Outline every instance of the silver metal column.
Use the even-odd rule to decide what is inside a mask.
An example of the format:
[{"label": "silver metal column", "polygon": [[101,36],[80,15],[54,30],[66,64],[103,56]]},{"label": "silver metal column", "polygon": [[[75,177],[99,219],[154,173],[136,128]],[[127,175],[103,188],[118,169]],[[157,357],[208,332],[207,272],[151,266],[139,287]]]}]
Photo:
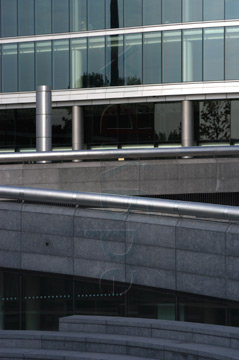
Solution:
[{"label": "silver metal column", "polygon": [[72,150],[82,150],[84,146],[84,117],[83,108],[79,106],[73,106],[72,109]]},{"label": "silver metal column", "polygon": [[51,102],[51,88],[45,85],[37,86],[36,93],[36,148],[37,152],[50,151],[52,150],[52,135],[51,112],[52,107]]},{"label": "silver metal column", "polygon": [[193,105],[192,101],[191,101],[186,100],[182,102],[182,133],[181,142],[184,147],[194,146],[194,122]]}]

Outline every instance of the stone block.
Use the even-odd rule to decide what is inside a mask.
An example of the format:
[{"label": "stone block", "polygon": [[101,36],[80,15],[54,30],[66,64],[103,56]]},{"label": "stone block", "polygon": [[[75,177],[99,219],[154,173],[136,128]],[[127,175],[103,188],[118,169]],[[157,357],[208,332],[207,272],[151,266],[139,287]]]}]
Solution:
[{"label": "stone block", "polygon": [[30,169],[25,167],[23,170],[23,186],[26,186],[34,184],[34,185],[39,184],[55,184],[59,183],[59,169],[50,167],[50,163],[48,168],[41,169],[43,168],[32,168]]},{"label": "stone block", "polygon": [[238,272],[239,266],[239,258],[230,256],[227,256],[226,261],[226,273],[227,279],[235,280],[239,280],[239,270]]},{"label": "stone block", "polygon": [[160,164],[156,162],[152,162],[152,164],[142,164],[140,167],[140,181],[159,180],[166,180],[179,179],[179,169],[178,164],[172,163],[174,164],[170,164],[166,163],[169,161],[161,161]]},{"label": "stone block", "polygon": [[0,229],[5,230],[20,231],[21,229],[21,213],[20,211],[16,211],[9,209],[4,209],[4,207],[1,209],[0,207]]},{"label": "stone block", "polygon": [[19,231],[1,230],[0,231],[0,250],[16,251],[20,251],[20,244],[21,234]]},{"label": "stone block", "polygon": [[28,253],[22,253],[21,256],[21,269],[27,270],[38,271],[49,272],[53,273],[66,274],[73,275],[73,259],[69,257],[63,257],[38,254]]},{"label": "stone block", "polygon": [[21,257],[20,252],[16,251],[9,251],[1,250],[0,253],[0,267],[7,268],[20,269],[21,267]]}]

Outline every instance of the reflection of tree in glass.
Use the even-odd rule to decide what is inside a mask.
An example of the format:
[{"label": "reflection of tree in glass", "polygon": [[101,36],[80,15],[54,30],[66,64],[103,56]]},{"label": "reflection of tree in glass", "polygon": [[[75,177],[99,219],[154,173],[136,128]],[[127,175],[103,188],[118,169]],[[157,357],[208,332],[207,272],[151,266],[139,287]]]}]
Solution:
[{"label": "reflection of tree in glass", "polygon": [[141,84],[141,80],[135,76],[130,76],[128,77],[127,78],[127,82],[126,80],[127,85],[139,85]]},{"label": "reflection of tree in glass", "polygon": [[200,112],[200,127],[199,125],[200,139],[203,140],[228,140],[230,136],[230,101],[205,101]]}]

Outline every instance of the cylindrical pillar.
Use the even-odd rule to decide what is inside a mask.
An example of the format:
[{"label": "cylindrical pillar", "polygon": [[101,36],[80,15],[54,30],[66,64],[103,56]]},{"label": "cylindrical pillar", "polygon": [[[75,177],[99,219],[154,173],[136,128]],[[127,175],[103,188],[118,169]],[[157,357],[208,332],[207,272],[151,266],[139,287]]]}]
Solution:
[{"label": "cylindrical pillar", "polygon": [[72,109],[72,150],[82,150],[84,146],[84,115],[83,108],[79,106],[73,106]]},{"label": "cylindrical pillar", "polygon": [[186,147],[190,146],[194,146],[194,120],[193,105],[192,101],[191,101],[186,100],[182,102],[182,131],[181,140],[182,146]]},{"label": "cylindrical pillar", "polygon": [[52,109],[51,100],[51,88],[45,85],[37,86],[36,93],[36,148],[37,152],[50,151],[52,150],[52,134],[51,113],[51,107]]}]

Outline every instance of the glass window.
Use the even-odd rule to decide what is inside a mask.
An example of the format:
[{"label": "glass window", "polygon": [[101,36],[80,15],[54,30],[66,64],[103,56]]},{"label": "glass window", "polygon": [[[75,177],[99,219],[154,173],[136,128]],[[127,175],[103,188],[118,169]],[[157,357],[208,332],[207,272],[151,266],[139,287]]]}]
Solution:
[{"label": "glass window", "polygon": [[182,106],[180,102],[176,102],[172,103],[161,103],[155,104],[154,118],[154,122],[155,134],[159,142],[181,142],[181,128],[182,110]]},{"label": "glass window", "polygon": [[161,32],[151,32],[153,33],[148,33],[144,34],[143,53],[143,83],[153,84],[154,83],[160,83],[161,81]]},{"label": "glass window", "polygon": [[18,80],[17,71],[17,44],[10,44],[6,45],[3,45],[2,48],[2,91],[5,92],[14,92],[18,91],[18,83],[17,78]]},{"label": "glass window", "polygon": [[225,79],[228,80],[234,80],[239,79],[239,68],[238,64],[239,44],[239,27],[229,27],[224,31],[226,31],[225,42]]},{"label": "glass window", "polygon": [[53,89],[65,89],[70,88],[69,77],[69,40],[55,40],[57,41],[53,41]]},{"label": "glass window", "polygon": [[51,33],[51,0],[35,0],[35,32],[36,34],[40,34]]},{"label": "glass window", "polygon": [[13,37],[17,35],[17,0],[2,0],[1,3],[1,24],[2,36],[5,37]]},{"label": "glass window", "polygon": [[138,26],[142,25],[142,0],[130,0],[124,2],[124,25],[127,27]]},{"label": "glass window", "polygon": [[69,30],[69,1],[67,0],[51,0],[53,1],[52,6],[53,4],[52,22],[53,20],[53,33],[66,32],[70,31]]},{"label": "glass window", "polygon": [[2,47],[0,44],[0,92],[2,92]]},{"label": "glass window", "polygon": [[86,0],[70,0],[70,31],[83,31],[87,30],[87,24],[86,5]]},{"label": "glass window", "polygon": [[203,9],[202,1],[204,0],[183,0],[183,22],[193,22],[202,20],[202,7]]},{"label": "glass window", "polygon": [[177,82],[181,82],[181,31],[164,31],[163,34],[163,67],[162,78],[164,83]]},{"label": "glass window", "polygon": [[131,34],[125,36],[125,46],[124,57],[125,65],[124,63],[125,75],[125,81],[126,85],[137,85],[142,83],[142,34]]},{"label": "glass window", "polygon": [[52,83],[51,78],[51,42],[49,41],[44,41],[42,42],[37,42],[36,45],[36,86],[43,85],[47,85],[51,86]]},{"label": "glass window", "polygon": [[161,0],[143,0],[143,25],[148,25],[161,24]]},{"label": "glass window", "polygon": [[106,28],[122,28],[123,26],[123,0],[106,0]]},{"label": "glass window", "polygon": [[177,23],[181,22],[181,0],[162,0],[162,23]]},{"label": "glass window", "polygon": [[204,20],[217,20],[224,19],[224,0],[204,0]]},{"label": "glass window", "polygon": [[213,28],[211,29],[204,29],[204,63],[203,63],[204,73],[203,80],[224,80],[224,28]]},{"label": "glass window", "polygon": [[21,35],[29,35],[34,34],[34,0],[20,0],[22,1],[18,1],[18,34]]},{"label": "glass window", "polygon": [[52,142],[53,148],[64,147],[70,147],[71,149],[72,143],[72,107],[67,107],[63,108],[57,107],[52,109]]},{"label": "glass window", "polygon": [[115,86],[122,85],[124,84],[123,73],[123,36],[119,35],[114,35],[116,36],[108,36],[106,39],[106,85]]},{"label": "glass window", "polygon": [[231,138],[234,139],[239,140],[239,120],[238,122],[239,116],[239,101],[237,100],[232,100],[231,103]]},{"label": "glass window", "polygon": [[141,104],[137,104],[137,114],[138,134],[138,143],[141,144],[153,144],[155,139],[154,128],[154,104],[152,103],[139,103]]},{"label": "glass window", "polygon": [[103,37],[93,37],[88,39],[88,86],[91,87],[100,87],[105,85],[105,38]]},{"label": "glass window", "polygon": [[225,18],[228,19],[234,19],[239,18],[239,1],[237,0],[225,0]]},{"label": "glass window", "polygon": [[20,43],[19,46],[19,91],[31,91],[35,90],[34,81],[35,76],[34,75],[34,43],[28,42],[30,43]]},{"label": "glass window", "polygon": [[190,30],[184,30],[183,33],[183,81],[202,81],[202,29]]},{"label": "glass window", "polygon": [[0,329],[8,330],[19,329],[20,321],[20,308],[19,279],[19,275],[15,273],[0,271],[0,306],[1,310],[0,321]]},{"label": "glass window", "polygon": [[88,30],[92,30],[103,29],[105,28],[105,5],[104,7],[105,1],[103,0],[88,0]]},{"label": "glass window", "polygon": [[87,87],[87,40],[84,38],[80,39],[75,39],[71,41],[71,88],[78,88]]}]

